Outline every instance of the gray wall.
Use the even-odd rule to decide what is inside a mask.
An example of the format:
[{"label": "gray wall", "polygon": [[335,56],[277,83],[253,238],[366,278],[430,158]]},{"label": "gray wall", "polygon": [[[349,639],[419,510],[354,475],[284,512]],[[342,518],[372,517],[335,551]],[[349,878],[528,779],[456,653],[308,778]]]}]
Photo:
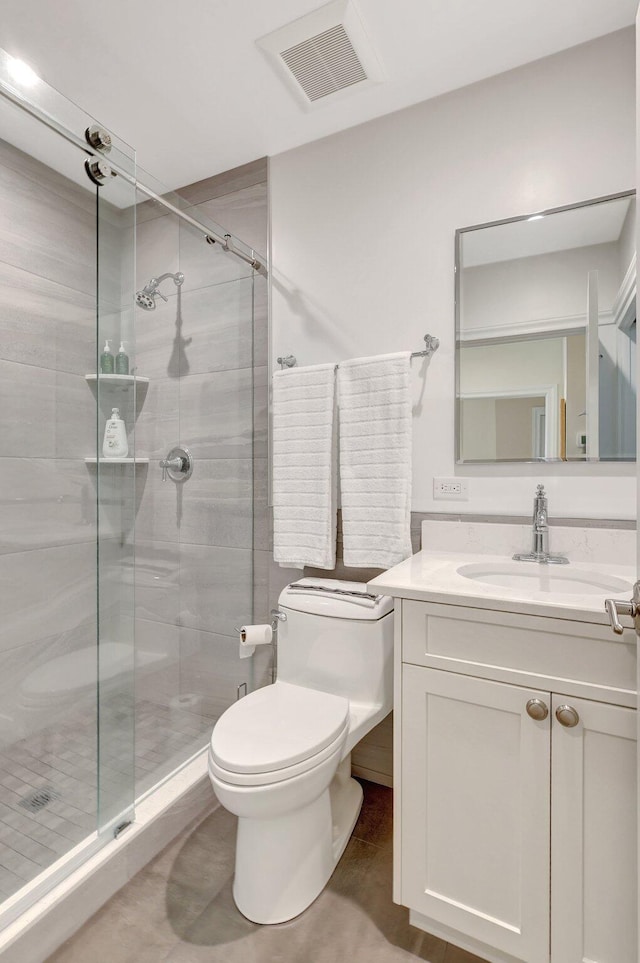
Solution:
[{"label": "gray wall", "polygon": [[[267,287],[264,278],[252,278],[252,269],[217,246],[208,246],[201,236],[162,209],[146,203],[138,207],[137,248],[137,286],[143,286],[153,275],[181,270],[186,277],[179,293],[170,279],[161,286],[169,300],[152,311],[136,313],[136,360],[139,374],[151,378],[135,429],[137,453],[151,458],[149,468],[138,475],[136,534],[136,648],[163,657],[154,671],[140,678],[137,697],[139,716],[150,708],[167,710],[167,727],[176,735],[138,786],[143,789],[207,742],[215,719],[235,700],[237,684],[246,681],[251,689],[270,680],[269,652],[261,651],[252,659],[239,660],[237,625],[268,617],[264,557],[267,548],[266,491],[266,413]],[[214,221],[260,251],[266,250],[267,214],[266,160],[182,189],[179,194],[192,204],[191,215]],[[178,440],[189,448],[195,459],[194,475],[184,485],[162,482],[158,462]],[[196,699],[192,709],[180,714],[178,698]],[[252,522],[252,503],[255,508],[255,545]]]}]

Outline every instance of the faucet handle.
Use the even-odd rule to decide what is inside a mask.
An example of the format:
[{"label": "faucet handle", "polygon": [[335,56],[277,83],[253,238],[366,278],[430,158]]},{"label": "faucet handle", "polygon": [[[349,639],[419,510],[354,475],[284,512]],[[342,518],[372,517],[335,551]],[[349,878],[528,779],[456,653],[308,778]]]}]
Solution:
[{"label": "faucet handle", "polygon": [[544,485],[545,484],[541,483],[537,485],[537,495],[541,497],[546,497],[546,493],[545,490]]}]

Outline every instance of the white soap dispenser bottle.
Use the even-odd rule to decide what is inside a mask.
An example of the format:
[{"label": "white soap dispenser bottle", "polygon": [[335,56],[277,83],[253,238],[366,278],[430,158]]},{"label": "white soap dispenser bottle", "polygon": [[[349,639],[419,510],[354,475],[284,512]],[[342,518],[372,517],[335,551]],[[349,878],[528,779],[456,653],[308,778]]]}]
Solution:
[{"label": "white soap dispenser bottle", "polygon": [[111,415],[106,424],[103,445],[103,454],[106,459],[115,458],[125,458],[128,454],[128,444],[124,421],[120,418],[119,409],[114,407]]}]

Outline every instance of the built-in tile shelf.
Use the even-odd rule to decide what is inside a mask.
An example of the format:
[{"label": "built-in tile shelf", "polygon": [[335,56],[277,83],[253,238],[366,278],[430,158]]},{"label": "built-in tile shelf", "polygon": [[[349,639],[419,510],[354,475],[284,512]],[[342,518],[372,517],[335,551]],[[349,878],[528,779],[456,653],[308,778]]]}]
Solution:
[{"label": "built-in tile shelf", "polygon": [[135,383],[144,384],[149,384],[149,378],[131,374],[126,375],[118,374],[104,374],[86,374],[84,379],[88,382],[99,382],[107,384],[111,384],[124,386]]},{"label": "built-in tile shelf", "polygon": [[84,461],[87,464],[98,464],[102,465],[107,464],[149,464],[150,459],[145,457],[137,457],[107,458],[85,457]]}]

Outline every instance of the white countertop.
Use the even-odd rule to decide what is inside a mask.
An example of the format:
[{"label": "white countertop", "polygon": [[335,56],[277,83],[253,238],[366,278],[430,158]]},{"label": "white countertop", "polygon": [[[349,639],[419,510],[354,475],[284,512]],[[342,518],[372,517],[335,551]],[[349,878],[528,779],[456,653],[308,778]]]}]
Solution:
[{"label": "white countertop", "polygon": [[[370,590],[400,598],[567,619],[595,623],[608,624],[609,620],[604,608],[604,599],[609,597],[630,600],[633,584],[636,579],[635,569],[629,566],[575,562],[562,566],[548,566],[527,562],[514,563],[509,556],[498,555],[437,552],[423,550],[367,583]],[[504,587],[468,578],[458,573],[458,567],[472,564],[480,566],[503,565],[522,565],[524,573],[534,571],[543,579],[551,569],[562,569],[562,575],[596,574],[606,577],[624,580],[628,585],[628,591],[597,594],[577,594],[537,591],[528,586]],[[631,626],[630,619],[622,618],[623,624]]]}]

